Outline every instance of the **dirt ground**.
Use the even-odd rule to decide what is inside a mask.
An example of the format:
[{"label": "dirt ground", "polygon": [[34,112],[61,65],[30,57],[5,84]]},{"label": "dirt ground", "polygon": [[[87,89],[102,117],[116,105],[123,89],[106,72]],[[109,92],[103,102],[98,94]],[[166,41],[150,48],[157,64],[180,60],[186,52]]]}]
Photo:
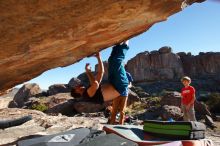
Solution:
[{"label": "dirt ground", "polygon": [[207,130],[206,137],[206,138],[210,139],[214,142],[214,146],[220,146],[220,122],[215,122],[215,123],[217,127],[216,129],[212,130],[208,128]]}]

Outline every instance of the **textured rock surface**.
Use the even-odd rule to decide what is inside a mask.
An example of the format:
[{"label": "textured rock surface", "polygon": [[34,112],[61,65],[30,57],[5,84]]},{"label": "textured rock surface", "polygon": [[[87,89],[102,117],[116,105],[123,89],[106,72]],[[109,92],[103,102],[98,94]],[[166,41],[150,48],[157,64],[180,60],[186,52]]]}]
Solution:
[{"label": "textured rock surface", "polygon": [[107,121],[105,118],[87,116],[86,118],[85,116],[79,117],[68,117],[60,115],[58,116],[49,116],[39,111],[23,109],[19,109],[13,108],[15,109],[0,109],[0,119],[3,120],[9,119],[13,119],[27,115],[32,115],[33,118],[34,119],[22,125],[13,127],[2,130],[0,130],[0,145],[2,145],[6,144],[11,145],[16,144],[16,141],[27,136],[34,135],[40,135],[53,134],[65,131],[76,128],[83,127],[90,127],[94,129],[98,129],[101,130],[103,126],[101,123],[106,123]]},{"label": "textured rock surface", "polygon": [[37,95],[41,93],[42,92],[39,86],[40,85],[38,85],[34,83],[30,84],[26,84],[21,87],[15,95],[13,100],[15,103],[17,107],[22,107],[24,104],[24,102],[27,102],[29,98]]},{"label": "textured rock surface", "polygon": [[25,101],[24,107],[30,109],[34,109],[42,111],[46,113],[49,113],[54,115],[58,115],[60,113],[64,115],[73,115],[74,111],[73,110],[73,104],[74,102],[73,97],[71,97],[69,93],[57,93],[59,94],[48,96],[49,97],[44,97],[38,98],[34,97],[30,98],[26,103]]},{"label": "textured rock surface", "polygon": [[27,1],[8,0],[8,1],[0,1],[0,34],[0,68],[5,68],[0,71],[0,92],[18,84],[33,78],[39,75],[43,72],[52,68],[70,65],[89,55],[102,49],[141,33],[149,29],[155,23],[166,20],[171,15],[181,11],[183,6],[189,5],[195,2],[200,2],[204,0],[162,0],[158,1],[152,0],[141,0],[135,1],[113,0],[99,1],[101,0],[62,1],[57,0],[51,1],[41,0]]},{"label": "textured rock surface", "polygon": [[220,85],[219,87],[220,79],[219,75],[220,73],[220,52],[213,52],[201,53],[198,55],[194,56],[189,53],[187,54],[182,52],[177,54],[173,53],[171,47],[163,47],[157,51],[148,52],[144,52],[140,53],[130,60],[129,60],[127,64],[127,68],[128,72],[130,72],[134,79],[135,84],[142,87],[150,94],[156,93],[160,93],[164,90],[173,91],[181,91],[182,85],[179,79],[184,75],[188,75],[193,79],[192,84],[197,90],[197,95],[199,99],[201,93],[208,92],[220,92]]},{"label": "textured rock surface", "polygon": [[77,86],[81,84],[81,80],[80,80],[77,78],[73,77],[68,83],[68,86],[71,88]]},{"label": "textured rock surface", "polygon": [[127,70],[131,73],[133,77],[135,82],[153,81],[162,80],[170,80],[174,79],[179,78],[184,74],[182,66],[182,63],[179,56],[176,54],[172,53],[170,49],[168,48],[163,48],[158,51],[146,52],[140,53],[130,60],[128,61],[127,66]]},{"label": "textured rock surface", "polygon": [[166,94],[162,97],[161,104],[162,105],[170,105],[174,106],[181,107],[181,94],[178,92],[171,92]]},{"label": "textured rock surface", "polygon": [[203,53],[202,51],[199,55],[195,56],[191,55],[192,54],[179,53],[179,57],[180,56],[182,61],[183,67],[185,74],[186,74],[192,77],[205,77],[209,75],[210,76],[218,76],[219,78],[220,70],[220,52],[216,53],[212,52]]},{"label": "textured rock surface", "polygon": [[[82,73],[77,77],[81,82],[81,84],[87,87],[90,85],[89,82],[89,80],[85,72],[83,73]],[[95,77],[95,72],[93,72],[92,73]]]},{"label": "textured rock surface", "polygon": [[220,52],[212,52],[202,53],[202,52],[198,55],[194,56],[189,53],[190,54],[183,53],[183,52],[175,54],[176,53],[172,53],[172,49],[169,47],[163,47],[158,50],[158,51],[147,52],[140,53],[130,60],[128,61],[127,65],[127,69],[133,76],[135,82],[151,81],[170,80],[179,80],[183,75],[187,75],[193,78],[200,79],[211,79],[212,81],[219,82],[220,66]]},{"label": "textured rock surface", "polygon": [[162,118],[162,119],[166,121],[170,119],[171,118],[178,121],[181,120],[183,120],[183,113],[182,113],[180,108],[175,106],[172,106],[164,105],[161,109],[160,113],[161,111],[160,115]]},{"label": "textured rock surface", "polygon": [[54,95],[58,93],[65,93],[70,92],[71,89],[68,84],[53,84],[55,85],[51,85],[49,88],[47,92],[49,96],[52,95]]}]

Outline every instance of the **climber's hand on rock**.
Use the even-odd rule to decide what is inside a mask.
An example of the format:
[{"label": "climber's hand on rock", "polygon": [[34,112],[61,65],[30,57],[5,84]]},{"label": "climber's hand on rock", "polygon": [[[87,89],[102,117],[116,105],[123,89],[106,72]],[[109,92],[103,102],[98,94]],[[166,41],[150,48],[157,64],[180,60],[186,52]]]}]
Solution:
[{"label": "climber's hand on rock", "polygon": [[91,68],[90,63],[86,63],[85,68],[86,72],[91,71]]},{"label": "climber's hand on rock", "polygon": [[100,52],[96,53],[93,55],[97,58],[100,58],[100,53],[98,53]]}]

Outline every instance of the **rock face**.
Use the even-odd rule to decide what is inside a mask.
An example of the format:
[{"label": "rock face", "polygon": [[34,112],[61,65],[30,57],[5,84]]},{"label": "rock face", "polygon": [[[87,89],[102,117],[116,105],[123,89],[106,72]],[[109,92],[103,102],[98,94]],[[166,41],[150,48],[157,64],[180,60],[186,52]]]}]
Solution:
[{"label": "rock face", "polygon": [[66,66],[74,63],[85,57],[105,48],[146,31],[155,23],[166,20],[169,16],[182,10],[182,8],[195,2],[200,2],[205,0],[162,0],[158,1],[152,0],[126,1],[103,1],[97,0],[89,1],[85,0],[77,1],[61,1],[57,0],[53,1],[43,1],[39,0],[31,1],[23,1],[12,0],[8,1],[0,1],[0,16],[1,20],[0,29],[1,34],[0,37],[0,68],[3,68],[0,72],[0,91],[5,90],[15,85],[31,79],[52,68]]},{"label": "rock face", "polygon": [[17,107],[21,107],[23,106],[25,102],[27,102],[29,98],[37,95],[41,93],[42,92],[39,86],[40,85],[38,85],[34,83],[30,84],[26,84],[21,87],[15,95],[13,100],[15,103]]},{"label": "rock face", "polygon": [[77,78],[73,77],[69,82],[68,85],[71,89],[72,88],[81,84],[81,80],[80,80]]},{"label": "rock face", "polygon": [[56,85],[51,85],[48,90],[49,91],[47,91],[49,96],[52,95],[54,95],[58,93],[66,93],[70,92],[71,88],[70,89],[68,84],[54,84]]},{"label": "rock face", "polygon": [[168,47],[164,47],[159,50],[160,51],[144,52],[137,55],[132,59],[128,61],[127,66],[127,70],[131,73],[133,77],[135,82],[153,81],[162,80],[170,80],[180,78],[184,74],[180,57],[176,54],[172,53],[170,48]]},{"label": "rock face", "polygon": [[141,85],[147,92],[152,93],[158,93],[163,90],[180,91],[182,86],[180,79],[183,75],[189,75],[193,80],[192,85],[199,91],[204,91],[213,92],[220,91],[220,87],[218,86],[220,82],[219,73],[220,75],[220,52],[215,52],[217,53],[212,52],[202,53],[196,56],[194,56],[189,53],[188,54],[184,53],[172,53],[172,49],[169,47],[163,47],[157,51],[147,52],[140,53],[130,60],[129,60],[127,64],[127,68],[128,72],[130,72],[134,79],[134,81],[137,85]]},{"label": "rock face", "polygon": [[136,82],[152,81],[167,80],[179,80],[183,75],[187,75],[193,78],[208,78],[213,77],[213,79],[218,80],[220,79],[216,78],[219,76],[220,72],[220,52],[214,53],[215,52],[200,53],[200,54],[196,56],[190,55],[192,54],[180,53],[172,53],[172,49],[169,47],[163,47],[158,50],[159,51],[145,52],[141,53],[135,56],[135,57],[128,61],[127,66],[127,70],[132,74],[135,81]]},{"label": "rock face", "polygon": [[192,54],[179,53],[179,55],[182,61],[183,67],[185,74],[189,75],[189,76],[198,78],[199,77],[203,78],[207,76],[219,76],[220,72],[220,52],[216,53],[212,52],[203,53],[202,51],[199,55],[195,56],[191,55]]}]

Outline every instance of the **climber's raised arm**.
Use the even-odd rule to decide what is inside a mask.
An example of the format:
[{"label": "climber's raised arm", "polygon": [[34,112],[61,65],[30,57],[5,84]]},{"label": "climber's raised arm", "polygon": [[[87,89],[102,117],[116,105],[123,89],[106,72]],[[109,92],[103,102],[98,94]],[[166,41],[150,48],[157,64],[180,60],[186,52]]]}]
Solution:
[{"label": "climber's raised arm", "polygon": [[100,84],[102,80],[104,73],[104,66],[101,58],[100,53],[96,53],[95,56],[97,58],[98,62],[98,69],[96,77],[96,81]]},{"label": "climber's raised arm", "polygon": [[89,63],[87,63],[85,67],[86,73],[89,80],[91,86],[94,82],[95,80],[95,79],[92,73],[91,68]]}]

